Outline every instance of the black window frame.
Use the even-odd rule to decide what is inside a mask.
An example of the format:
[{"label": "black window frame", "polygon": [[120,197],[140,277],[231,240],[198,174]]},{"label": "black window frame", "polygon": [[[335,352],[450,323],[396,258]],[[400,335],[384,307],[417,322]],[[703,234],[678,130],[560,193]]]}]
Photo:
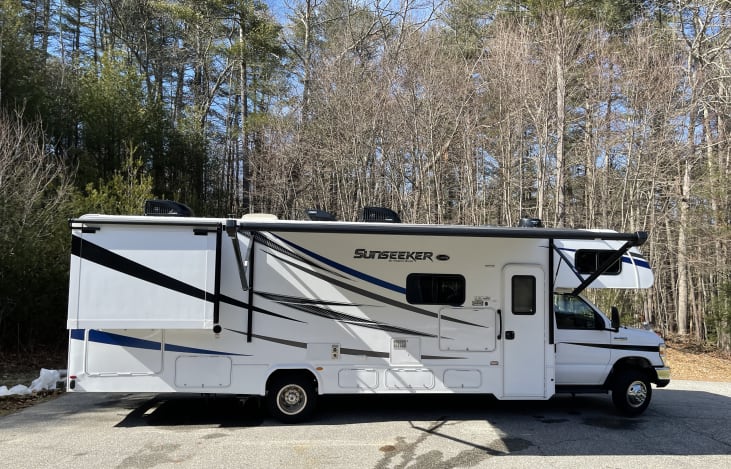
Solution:
[{"label": "black window frame", "polygon": [[[591,249],[577,249],[574,258],[574,265],[578,273],[584,275],[589,275],[595,273],[599,267],[610,257],[616,254],[617,251],[613,250]],[[605,271],[601,275],[621,275],[622,269],[622,259],[620,258]],[[589,263],[592,264],[591,268],[587,268]]]},{"label": "black window frame", "polygon": [[[409,304],[457,306],[463,305],[466,299],[466,281],[464,276],[459,274],[427,273],[412,273],[407,276],[406,283],[406,299]],[[450,299],[444,296],[450,294]],[[448,282],[452,282],[451,286]]]},{"label": "black window frame", "polygon": [[[537,278],[533,275],[513,275],[511,278],[511,312],[515,315],[535,315],[537,311]],[[525,288],[516,288],[516,280],[530,280],[532,284],[530,289],[532,290],[532,295],[529,302],[530,306],[528,309],[516,309],[516,304],[522,306],[526,304],[524,296],[525,294]]]}]

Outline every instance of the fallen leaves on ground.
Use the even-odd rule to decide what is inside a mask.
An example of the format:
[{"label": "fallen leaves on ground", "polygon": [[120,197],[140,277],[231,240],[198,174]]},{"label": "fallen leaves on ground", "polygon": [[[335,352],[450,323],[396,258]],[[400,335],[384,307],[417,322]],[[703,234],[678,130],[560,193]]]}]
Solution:
[{"label": "fallen leaves on ground", "polygon": [[670,342],[667,349],[666,358],[668,365],[671,369],[671,387],[674,379],[680,380],[711,381],[731,382],[731,358],[716,352],[703,352],[697,351],[695,347],[687,347],[682,344],[678,344]]},{"label": "fallen leaves on ground", "polygon": [[13,395],[0,397],[0,417],[6,415],[16,412],[39,403],[47,401],[60,395],[64,391],[56,389],[58,390],[47,391],[43,391],[22,395]]}]

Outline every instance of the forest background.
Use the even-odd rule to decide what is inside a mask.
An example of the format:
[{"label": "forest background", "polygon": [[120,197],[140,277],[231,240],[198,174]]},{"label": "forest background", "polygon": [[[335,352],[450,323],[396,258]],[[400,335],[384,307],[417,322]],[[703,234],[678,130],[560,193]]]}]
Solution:
[{"label": "forest background", "polygon": [[260,0],[0,0],[0,351],[19,353],[64,346],[70,236],[67,219],[86,213],[140,214],[145,198],[169,198],[189,204],[201,217],[266,211],[288,219],[302,219],[306,208],[322,208],[345,220],[357,219],[359,207],[377,205],[395,209],[405,222],[514,226],[522,215],[541,218],[546,226],[651,232],[643,251],[655,269],[655,287],[644,292],[602,292],[597,301],[620,306],[625,324],[649,324],[663,335],[678,335],[731,350],[731,200],[728,181],[731,168],[731,0],[282,0],[271,8]]}]

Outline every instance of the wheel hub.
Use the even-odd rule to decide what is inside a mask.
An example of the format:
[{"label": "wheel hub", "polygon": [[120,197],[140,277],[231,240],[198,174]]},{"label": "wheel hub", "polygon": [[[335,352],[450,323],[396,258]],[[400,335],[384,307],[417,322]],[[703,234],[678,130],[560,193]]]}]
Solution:
[{"label": "wheel hub", "polygon": [[645,401],[647,397],[647,391],[646,387],[644,383],[640,381],[635,381],[631,383],[627,391],[627,400],[630,405],[634,407],[638,407],[642,405]]},{"label": "wheel hub", "polygon": [[280,390],[277,396],[277,405],[282,412],[288,415],[295,415],[302,411],[307,406],[307,396],[305,390],[297,385],[293,384],[284,387]]},{"label": "wheel hub", "polygon": [[285,394],[284,396],[284,400],[286,404],[290,406],[295,405],[301,400],[301,397],[299,393],[294,389],[288,389]]}]

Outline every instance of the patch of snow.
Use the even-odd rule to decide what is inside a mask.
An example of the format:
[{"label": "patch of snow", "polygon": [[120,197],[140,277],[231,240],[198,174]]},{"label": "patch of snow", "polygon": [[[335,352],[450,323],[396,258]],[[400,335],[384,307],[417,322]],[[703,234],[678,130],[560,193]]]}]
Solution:
[{"label": "patch of snow", "polygon": [[21,395],[32,394],[30,393],[46,390],[55,390],[57,382],[61,381],[62,377],[62,372],[58,370],[52,370],[41,368],[39,377],[31,383],[30,387],[20,384],[14,386],[8,389],[8,386],[0,386],[0,396]]}]

